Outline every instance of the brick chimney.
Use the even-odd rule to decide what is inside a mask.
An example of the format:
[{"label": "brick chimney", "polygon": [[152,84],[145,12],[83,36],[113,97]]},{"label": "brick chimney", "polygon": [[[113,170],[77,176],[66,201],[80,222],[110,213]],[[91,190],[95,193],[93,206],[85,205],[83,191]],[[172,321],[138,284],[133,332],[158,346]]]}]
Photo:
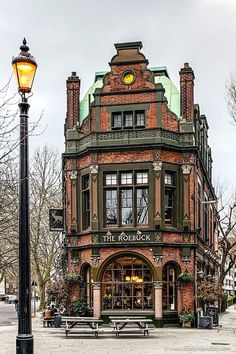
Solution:
[{"label": "brick chimney", "polygon": [[68,129],[75,129],[80,118],[80,88],[80,80],[78,76],[77,77],[76,72],[72,72],[71,76],[70,76],[66,82],[67,90],[67,111],[65,128]]},{"label": "brick chimney", "polygon": [[189,65],[188,63],[185,63],[183,69],[182,67],[179,73],[180,75],[180,101],[181,115],[184,123],[185,122],[193,122],[194,120],[194,80],[195,78],[194,73],[192,69]]}]

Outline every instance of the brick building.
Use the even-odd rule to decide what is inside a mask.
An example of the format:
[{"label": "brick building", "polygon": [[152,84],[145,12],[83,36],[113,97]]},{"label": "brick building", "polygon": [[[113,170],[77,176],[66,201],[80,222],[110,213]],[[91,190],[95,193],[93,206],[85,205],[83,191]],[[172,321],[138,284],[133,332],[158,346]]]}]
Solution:
[{"label": "brick building", "polygon": [[[153,318],[157,326],[178,321],[178,314],[185,306],[195,312],[197,305],[194,295],[196,291],[198,270],[203,270],[206,275],[215,275],[217,243],[216,226],[213,200],[215,196],[211,180],[212,164],[211,151],[208,144],[208,126],[206,117],[200,113],[199,106],[194,103],[194,72],[186,62],[180,72],[180,93],[169,77],[166,67],[149,68],[147,59],[140,51],[142,47],[141,42],[115,44],[116,53],[109,63],[111,71],[95,73],[95,81],[84,98],[80,101],[80,80],[74,71],[67,81],[67,115],[65,125],[65,152],[63,156],[65,202],[67,267],[68,273],[76,273],[82,276],[86,284],[86,294],[88,303],[93,309],[94,316],[105,318],[110,315],[119,314],[144,314]],[[193,276],[193,281],[182,284],[177,277],[186,269]]]}]

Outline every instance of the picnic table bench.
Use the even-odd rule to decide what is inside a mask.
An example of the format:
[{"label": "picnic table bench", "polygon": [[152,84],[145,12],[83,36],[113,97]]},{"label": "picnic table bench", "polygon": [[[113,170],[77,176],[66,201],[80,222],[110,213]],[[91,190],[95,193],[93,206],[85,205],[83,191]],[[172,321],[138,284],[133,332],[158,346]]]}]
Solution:
[{"label": "picnic table bench", "polygon": [[54,318],[50,319],[45,319],[43,318],[42,322],[43,320],[43,327],[46,327],[46,324],[48,328],[48,326],[52,327],[54,324]]},{"label": "picnic table bench", "polygon": [[88,333],[93,333],[97,339],[99,333],[103,331],[98,327],[103,323],[103,321],[97,318],[93,317],[62,317],[62,321],[63,325],[65,322],[65,330],[66,338],[68,338],[68,334],[73,333],[79,333],[83,334]]},{"label": "picnic table bench", "polygon": [[118,337],[120,333],[143,333],[143,334],[148,336],[150,330],[153,330],[153,327],[148,326],[154,322],[150,319],[145,318],[141,316],[140,317],[136,316],[138,317],[116,317],[110,318],[112,323],[113,331],[116,335]]}]

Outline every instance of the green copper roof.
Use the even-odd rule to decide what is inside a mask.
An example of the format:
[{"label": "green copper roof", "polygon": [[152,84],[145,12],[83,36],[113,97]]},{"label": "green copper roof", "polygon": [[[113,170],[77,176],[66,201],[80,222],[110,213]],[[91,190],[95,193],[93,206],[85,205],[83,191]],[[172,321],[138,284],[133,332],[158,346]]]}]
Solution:
[{"label": "green copper roof", "polygon": [[[173,112],[180,118],[180,95],[176,87],[169,77],[166,66],[161,67],[156,67],[150,68],[154,75],[155,79],[155,83],[161,83],[165,90],[165,97],[167,98],[168,104],[169,109]],[[101,88],[103,84],[103,78],[107,71],[95,72],[95,81],[93,85],[89,89],[80,103],[80,123],[88,116],[89,112],[89,95],[91,95],[91,103],[93,99],[92,93],[93,94],[96,88]]]}]

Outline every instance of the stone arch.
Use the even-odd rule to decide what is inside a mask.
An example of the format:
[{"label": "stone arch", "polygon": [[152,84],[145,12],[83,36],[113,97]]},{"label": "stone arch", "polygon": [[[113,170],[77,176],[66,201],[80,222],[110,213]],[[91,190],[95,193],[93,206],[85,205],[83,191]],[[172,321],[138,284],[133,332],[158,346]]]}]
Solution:
[{"label": "stone arch", "polygon": [[163,271],[167,265],[171,265],[175,268],[177,276],[181,273],[181,268],[178,262],[177,262],[173,260],[170,260],[168,261],[163,264],[162,271],[162,278],[163,276]]},{"label": "stone arch", "polygon": [[93,280],[96,282],[100,282],[102,281],[102,277],[105,270],[110,263],[116,259],[126,256],[129,256],[138,258],[144,262],[151,270],[153,278],[153,281],[157,281],[158,280],[158,276],[155,268],[149,259],[141,254],[137,252],[133,251],[129,251],[125,250],[127,251],[120,251],[108,257],[100,266],[98,270],[96,275],[96,279]]}]

